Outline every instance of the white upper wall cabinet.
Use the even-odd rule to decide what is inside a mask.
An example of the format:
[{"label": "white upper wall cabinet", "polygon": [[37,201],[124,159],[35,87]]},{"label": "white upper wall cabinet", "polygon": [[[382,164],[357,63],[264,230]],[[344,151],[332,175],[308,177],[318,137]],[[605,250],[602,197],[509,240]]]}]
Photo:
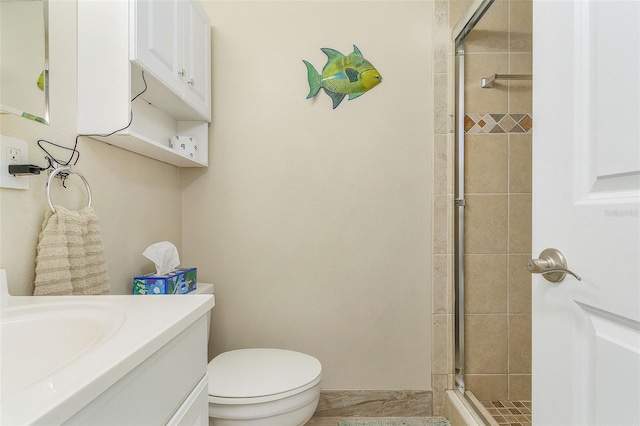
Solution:
[{"label": "white upper wall cabinet", "polygon": [[184,21],[189,31],[185,31],[185,44],[184,59],[186,76],[185,97],[190,104],[207,114],[207,118],[210,122],[211,116],[211,26],[208,16],[200,3],[191,3],[184,3]]},{"label": "white upper wall cabinet", "polygon": [[[195,0],[135,0],[111,2],[81,0],[78,4],[78,132],[164,162],[184,167],[200,167],[208,165],[208,124],[211,119],[211,30],[209,18],[199,2]],[[173,136],[191,136],[197,145],[197,153],[194,158],[178,153],[169,146]]]},{"label": "white upper wall cabinet", "polygon": [[183,9],[181,1],[134,1],[130,2],[132,15],[131,60],[139,64],[167,85],[179,93],[183,93],[185,84],[184,69],[184,29]]},{"label": "white upper wall cabinet", "polygon": [[135,20],[132,27],[131,60],[138,64],[180,95],[209,121],[211,116],[210,83],[210,49],[210,22],[200,3],[179,0],[163,1],[138,0],[131,2],[131,10]]}]

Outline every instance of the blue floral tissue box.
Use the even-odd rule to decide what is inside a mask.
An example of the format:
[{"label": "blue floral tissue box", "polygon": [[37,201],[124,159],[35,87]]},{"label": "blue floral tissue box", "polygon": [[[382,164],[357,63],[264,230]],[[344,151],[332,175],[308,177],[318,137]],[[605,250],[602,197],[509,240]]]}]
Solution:
[{"label": "blue floral tissue box", "polygon": [[133,282],[133,295],[158,294],[186,294],[196,289],[197,279],[197,268],[186,268],[184,269],[178,269],[164,275],[158,276],[153,273],[144,276],[134,277]]}]

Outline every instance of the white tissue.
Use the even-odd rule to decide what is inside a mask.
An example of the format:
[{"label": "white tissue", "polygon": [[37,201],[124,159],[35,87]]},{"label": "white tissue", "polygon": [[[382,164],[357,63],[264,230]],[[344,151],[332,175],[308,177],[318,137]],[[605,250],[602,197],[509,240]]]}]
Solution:
[{"label": "white tissue", "polygon": [[146,248],[142,254],[156,265],[156,271],[157,275],[164,275],[174,270],[180,263],[178,252],[176,247],[170,242],[164,241],[153,244]]}]

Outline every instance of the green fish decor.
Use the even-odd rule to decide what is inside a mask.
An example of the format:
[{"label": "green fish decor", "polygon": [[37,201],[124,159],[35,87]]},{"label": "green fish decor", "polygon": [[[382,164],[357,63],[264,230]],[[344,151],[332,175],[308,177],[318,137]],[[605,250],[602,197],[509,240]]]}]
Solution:
[{"label": "green fish decor", "polygon": [[310,91],[307,99],[315,97],[321,87],[332,100],[334,109],[339,105],[346,95],[349,95],[349,100],[357,98],[380,83],[382,79],[381,75],[371,63],[365,59],[358,48],[354,45],[354,52],[346,56],[334,49],[326,48],[321,49],[329,58],[320,75],[312,64],[303,59],[303,61],[307,68]]}]

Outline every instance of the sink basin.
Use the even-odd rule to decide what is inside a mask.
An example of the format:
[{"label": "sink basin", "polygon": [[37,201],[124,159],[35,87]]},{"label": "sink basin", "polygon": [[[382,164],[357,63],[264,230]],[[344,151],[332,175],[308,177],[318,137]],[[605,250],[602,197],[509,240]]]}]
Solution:
[{"label": "sink basin", "polygon": [[10,308],[3,313],[0,328],[0,336],[2,351],[2,361],[0,365],[1,384],[0,399],[17,393],[70,363],[89,350],[103,343],[120,328],[124,320],[124,314],[112,308],[107,308],[98,304],[85,304],[81,306],[67,303],[46,303],[36,306]]},{"label": "sink basin", "polygon": [[209,312],[214,305],[213,295],[175,296],[171,295],[145,296],[121,295],[89,296],[11,296],[8,292],[6,271],[0,268],[0,425],[63,424],[107,391],[121,385],[128,375],[155,353]]}]

